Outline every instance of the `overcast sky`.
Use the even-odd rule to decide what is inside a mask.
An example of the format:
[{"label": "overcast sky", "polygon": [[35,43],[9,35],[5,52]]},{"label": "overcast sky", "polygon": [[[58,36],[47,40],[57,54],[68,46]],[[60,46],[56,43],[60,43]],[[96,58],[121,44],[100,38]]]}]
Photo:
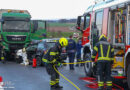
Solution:
[{"label": "overcast sky", "polygon": [[1,0],[1,4],[0,5],[1,9],[21,9],[28,10],[32,16],[33,19],[56,19],[67,18],[65,19],[73,18],[77,18],[78,15],[82,15],[90,4],[94,1],[92,0]]}]

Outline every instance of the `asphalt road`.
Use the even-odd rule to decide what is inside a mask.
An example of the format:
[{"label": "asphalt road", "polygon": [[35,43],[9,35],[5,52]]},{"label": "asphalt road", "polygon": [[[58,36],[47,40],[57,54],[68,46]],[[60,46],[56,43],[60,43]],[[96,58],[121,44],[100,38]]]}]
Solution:
[{"label": "asphalt road", "polygon": [[[19,64],[17,64],[14,62],[7,62],[6,64],[2,64],[0,61],[0,76],[4,77],[3,78],[3,81],[5,85],[5,90],[50,90],[49,83],[49,78],[50,78],[47,73],[45,69],[45,67],[40,67],[34,68],[33,69],[31,65],[27,66],[23,66]],[[67,66],[65,66],[61,68],[60,67],[59,71],[70,80],[80,88],[80,90],[94,90],[96,89],[91,89],[84,86],[87,84],[85,81],[79,80],[80,77],[85,77],[85,76],[84,72],[83,67],[75,67],[75,70],[73,71],[69,70],[69,67]],[[62,77],[60,80],[60,85],[64,86],[62,90],[78,90],[64,79]]]}]

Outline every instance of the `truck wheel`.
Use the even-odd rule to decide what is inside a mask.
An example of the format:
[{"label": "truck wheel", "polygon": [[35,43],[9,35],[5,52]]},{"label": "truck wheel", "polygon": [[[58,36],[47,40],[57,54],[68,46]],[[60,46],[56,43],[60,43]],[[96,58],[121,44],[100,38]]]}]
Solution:
[{"label": "truck wheel", "polygon": [[[88,62],[84,64],[84,68],[86,76],[92,76],[93,75],[92,68],[92,62]],[[84,58],[86,62],[87,61],[90,61],[91,59],[91,54],[87,53]]]},{"label": "truck wheel", "polygon": [[127,76],[127,81],[129,89],[130,89],[130,64],[128,65]]}]

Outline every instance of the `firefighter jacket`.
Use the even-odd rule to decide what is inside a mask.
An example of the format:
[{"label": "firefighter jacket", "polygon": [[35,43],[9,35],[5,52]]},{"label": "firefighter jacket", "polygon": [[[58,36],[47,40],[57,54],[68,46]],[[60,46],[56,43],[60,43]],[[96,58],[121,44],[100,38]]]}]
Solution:
[{"label": "firefighter jacket", "polygon": [[59,45],[61,44],[57,43],[56,44],[56,45],[48,50],[46,54],[44,56],[42,60],[44,63],[54,63],[61,62],[60,56],[62,49],[63,48],[59,48]]},{"label": "firefighter jacket", "polygon": [[99,42],[97,43],[96,44],[94,47],[92,55],[92,61],[94,61],[97,54],[98,52],[98,61],[103,61],[101,60],[105,61],[107,60],[108,61],[112,61],[113,63],[114,57],[114,49],[112,45],[108,42],[107,42],[106,38],[102,37],[104,38],[101,38]]}]

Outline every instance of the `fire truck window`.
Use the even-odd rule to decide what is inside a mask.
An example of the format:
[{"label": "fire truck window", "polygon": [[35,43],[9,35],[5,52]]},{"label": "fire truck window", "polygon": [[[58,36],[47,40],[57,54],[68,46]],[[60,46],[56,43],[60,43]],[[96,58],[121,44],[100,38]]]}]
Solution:
[{"label": "fire truck window", "polygon": [[84,28],[84,17],[81,17],[81,30],[85,29]]},{"label": "fire truck window", "polygon": [[86,16],[85,19],[86,17],[85,24],[85,28],[88,28],[89,26],[90,20],[90,16]]},{"label": "fire truck window", "polygon": [[103,15],[103,11],[99,11],[101,12],[97,12],[96,15],[96,26],[99,31],[99,35],[101,35],[102,27]]}]

